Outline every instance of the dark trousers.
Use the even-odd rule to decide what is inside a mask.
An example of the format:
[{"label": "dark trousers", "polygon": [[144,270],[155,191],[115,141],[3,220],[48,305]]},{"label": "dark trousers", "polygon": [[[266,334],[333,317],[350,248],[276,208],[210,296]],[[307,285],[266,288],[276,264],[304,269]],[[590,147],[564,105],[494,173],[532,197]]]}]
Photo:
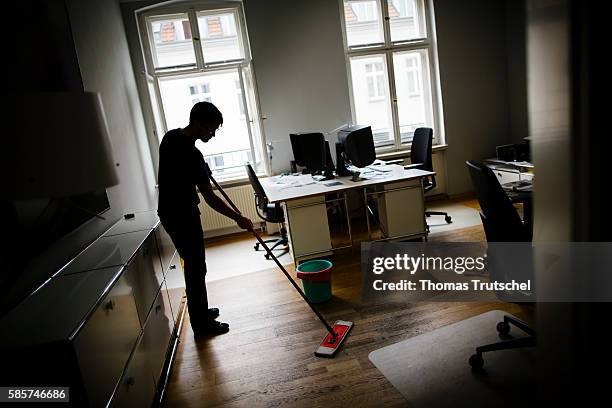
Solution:
[{"label": "dark trousers", "polygon": [[206,266],[204,242],[199,215],[188,216],[173,218],[160,217],[160,221],[172,240],[180,256],[184,262],[184,273],[185,277],[188,311],[192,322],[199,321],[205,319],[208,306],[207,292],[205,280],[205,276],[207,271]]}]

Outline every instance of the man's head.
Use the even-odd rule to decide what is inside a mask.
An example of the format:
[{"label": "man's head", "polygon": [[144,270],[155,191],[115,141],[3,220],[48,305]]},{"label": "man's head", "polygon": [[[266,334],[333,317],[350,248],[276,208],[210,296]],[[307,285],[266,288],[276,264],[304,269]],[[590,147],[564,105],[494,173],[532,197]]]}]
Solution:
[{"label": "man's head", "polygon": [[198,102],[191,108],[189,124],[197,131],[197,137],[204,142],[208,142],[214,136],[216,131],[223,123],[223,118],[221,113],[215,105],[209,102]]}]

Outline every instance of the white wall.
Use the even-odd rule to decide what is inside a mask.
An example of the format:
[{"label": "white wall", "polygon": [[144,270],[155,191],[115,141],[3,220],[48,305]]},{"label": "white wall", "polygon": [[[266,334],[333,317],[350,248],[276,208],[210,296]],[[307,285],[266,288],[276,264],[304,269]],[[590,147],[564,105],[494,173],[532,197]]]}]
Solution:
[{"label": "white wall", "polygon": [[496,1],[486,0],[459,1],[453,0],[435,0],[435,9],[446,140],[449,146],[446,152],[448,175],[448,193],[452,195],[474,190],[464,161],[473,159],[477,160],[495,156],[495,146],[510,142],[505,21],[505,2],[501,0]]},{"label": "white wall", "polygon": [[143,118],[130,58],[119,6],[117,0],[67,0],[69,18],[71,23],[78,60],[85,90],[99,92],[101,96],[107,119],[115,161],[120,164],[117,168],[120,184],[107,190],[111,206],[123,212],[151,209],[156,207],[155,181],[150,152],[146,136]]},{"label": "white wall", "polygon": [[289,161],[293,158],[288,135],[293,132],[316,131],[330,131],[348,122],[350,118],[350,106],[346,67],[342,42],[339,3],[333,0],[286,1],[272,0],[244,0],[245,12],[253,59],[262,114],[267,118],[263,121],[266,140],[273,145],[272,171],[275,173],[289,169]]}]

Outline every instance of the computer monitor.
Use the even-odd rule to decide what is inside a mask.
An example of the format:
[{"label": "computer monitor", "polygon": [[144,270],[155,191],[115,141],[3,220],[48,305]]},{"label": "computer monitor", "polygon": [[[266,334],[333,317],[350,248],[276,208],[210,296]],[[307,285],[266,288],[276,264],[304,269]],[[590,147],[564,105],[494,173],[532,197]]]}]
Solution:
[{"label": "computer monitor", "polygon": [[[345,166],[345,160],[356,167],[362,168],[372,164],[376,160],[376,155],[372,131],[370,126],[353,126],[342,129],[338,132],[338,143],[336,144],[337,164],[337,168],[338,174],[343,173],[349,173]],[[342,170],[341,165],[344,167]]]},{"label": "computer monitor", "polygon": [[298,133],[294,134],[290,134],[290,140],[295,162],[298,166],[305,167],[304,156],[302,152],[302,144],[301,140],[307,136],[305,135],[310,135],[310,133]]},{"label": "computer monitor", "polygon": [[308,173],[315,174],[324,173],[327,178],[333,177],[333,163],[329,146],[322,133],[297,133],[290,134],[290,138],[295,161],[297,165],[305,167],[304,173]]}]

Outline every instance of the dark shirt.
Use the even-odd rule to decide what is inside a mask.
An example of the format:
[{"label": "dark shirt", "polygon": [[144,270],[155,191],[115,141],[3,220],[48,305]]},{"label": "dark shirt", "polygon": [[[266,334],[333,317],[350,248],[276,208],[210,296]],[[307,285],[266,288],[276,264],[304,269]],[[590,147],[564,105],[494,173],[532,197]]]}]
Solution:
[{"label": "dark shirt", "polygon": [[159,196],[158,203],[158,213],[160,217],[166,218],[199,215],[198,205],[200,201],[195,187],[200,184],[210,183],[208,169],[201,153],[195,145],[195,140],[177,128],[167,132],[164,136],[160,145],[158,179]]}]

